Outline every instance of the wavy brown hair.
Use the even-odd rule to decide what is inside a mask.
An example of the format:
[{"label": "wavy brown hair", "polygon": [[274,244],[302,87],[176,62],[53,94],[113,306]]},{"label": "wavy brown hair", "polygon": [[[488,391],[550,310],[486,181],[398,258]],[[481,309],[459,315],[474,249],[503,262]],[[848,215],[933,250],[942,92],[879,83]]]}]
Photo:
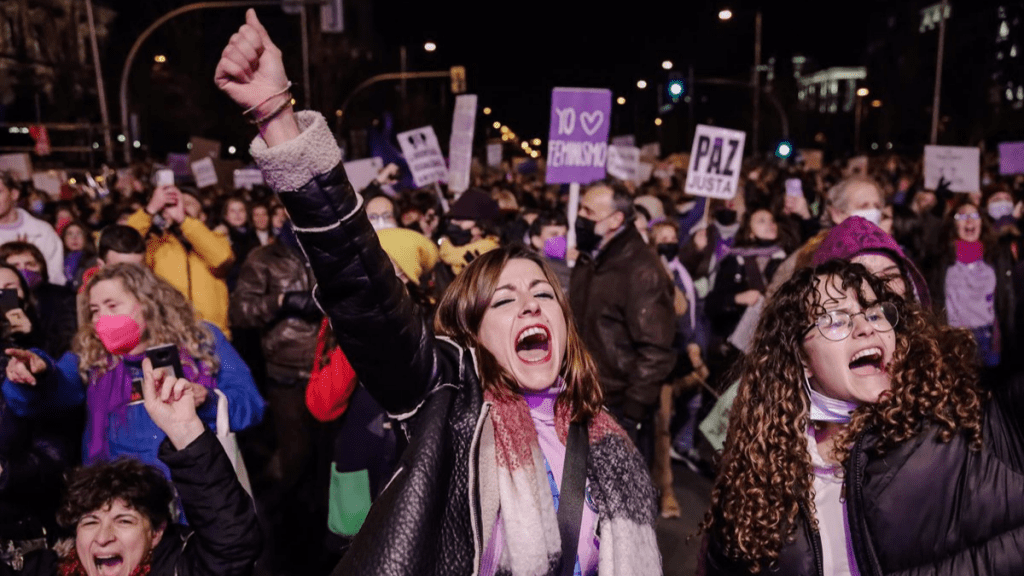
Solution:
[{"label": "wavy brown hair", "polygon": [[72,350],[79,355],[79,369],[84,380],[88,382],[90,373],[98,375],[114,367],[119,359],[108,352],[97,335],[89,304],[89,294],[98,281],[117,280],[127,292],[133,295],[140,302],[146,326],[142,336],[142,342],[149,346],[172,344],[184,347],[190,356],[211,374],[216,374],[220,364],[215,353],[215,341],[212,333],[200,320],[191,304],[168,282],[158,277],[148,268],[135,264],[121,263],[100,268],[90,279],[78,296],[77,300],[79,327],[72,344]]},{"label": "wavy brown hair", "polygon": [[809,514],[811,522],[816,526],[811,458],[807,448],[809,402],[803,385],[802,342],[813,319],[825,311],[817,286],[827,280],[830,292],[854,288],[862,306],[868,306],[865,286],[870,286],[880,302],[893,302],[899,310],[893,357],[887,368],[891,378],[891,389],[882,393],[877,403],[863,405],[854,411],[850,423],[836,436],[834,456],[845,466],[853,441],[870,428],[879,441],[872,449],[881,454],[918,434],[926,425],[938,427],[940,440],[947,441],[964,432],[976,450],[981,448],[981,406],[983,395],[978,386],[974,343],[969,332],[939,324],[930,313],[898,296],[860,265],[834,259],[816,268],[802,268],[767,302],[750,352],[743,364],[737,396],[730,413],[728,431],[712,495],[712,506],[701,526],[720,542],[725,554],[756,572],[774,564],[785,544],[793,541],[801,507]]},{"label": "wavy brown hair", "polygon": [[541,257],[519,244],[490,251],[476,258],[454,280],[441,298],[434,320],[434,330],[437,335],[448,337],[460,344],[475,349],[478,360],[479,375],[482,387],[499,395],[518,394],[520,388],[514,379],[479,341],[477,336],[484,314],[488,308],[505,266],[511,259],[526,259],[538,265],[550,285],[565,318],[567,333],[566,350],[559,373],[566,382],[565,390],[560,394],[557,402],[570,409],[573,422],[594,416],[602,409],[603,399],[596,367],[576,328],[568,301],[555,274]]}]

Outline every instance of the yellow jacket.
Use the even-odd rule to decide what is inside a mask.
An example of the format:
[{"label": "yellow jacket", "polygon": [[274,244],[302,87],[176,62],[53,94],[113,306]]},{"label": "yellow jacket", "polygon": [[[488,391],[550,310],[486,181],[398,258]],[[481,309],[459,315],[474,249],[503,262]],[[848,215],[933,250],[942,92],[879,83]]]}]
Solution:
[{"label": "yellow jacket", "polygon": [[182,236],[192,247],[188,252],[178,237],[166,231],[159,235],[151,234],[147,236],[152,224],[152,219],[148,213],[141,209],[128,218],[127,224],[140,232],[147,239],[146,263],[157,275],[166,280],[190,300],[202,319],[216,325],[226,336],[230,337],[228,322],[229,294],[226,284],[222,278],[234,259],[229,239],[208,229],[202,222],[188,216],[180,226]]}]

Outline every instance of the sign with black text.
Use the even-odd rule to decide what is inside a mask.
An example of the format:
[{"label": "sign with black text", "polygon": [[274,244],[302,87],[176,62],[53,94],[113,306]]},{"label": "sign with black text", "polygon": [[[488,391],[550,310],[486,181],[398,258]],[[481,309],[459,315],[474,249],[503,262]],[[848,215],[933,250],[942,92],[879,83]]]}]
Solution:
[{"label": "sign with black text", "polygon": [[437,182],[447,182],[448,170],[435,133],[431,125],[400,133],[396,137],[400,145],[403,154],[412,174],[416,186],[421,187]]},{"label": "sign with black text", "polygon": [[687,193],[697,196],[722,199],[730,199],[736,194],[741,168],[746,132],[704,125],[697,125],[694,138],[685,187]]},{"label": "sign with black text", "polygon": [[924,188],[931,190],[936,190],[941,182],[947,183],[948,189],[953,192],[967,193],[980,191],[980,150],[976,147],[934,146],[926,144],[924,156]]}]

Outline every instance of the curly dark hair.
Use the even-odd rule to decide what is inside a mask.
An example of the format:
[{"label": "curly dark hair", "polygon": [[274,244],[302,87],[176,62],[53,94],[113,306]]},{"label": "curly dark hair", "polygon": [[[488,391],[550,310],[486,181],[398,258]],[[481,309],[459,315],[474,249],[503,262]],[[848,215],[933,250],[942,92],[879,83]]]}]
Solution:
[{"label": "curly dark hair", "polygon": [[101,462],[77,468],[70,475],[64,500],[58,513],[57,522],[66,529],[73,529],[83,516],[119,500],[148,518],[152,527],[158,528],[167,524],[171,519],[171,505],[173,501],[173,488],[160,470],[133,458],[124,457],[110,462]]},{"label": "curly dark hair", "polygon": [[808,325],[825,310],[817,289],[821,282],[835,283],[830,289],[855,289],[862,306],[868,306],[865,286],[870,286],[880,302],[894,302],[899,312],[893,357],[887,369],[891,377],[891,388],[881,394],[877,403],[863,405],[853,412],[851,421],[836,436],[834,457],[845,466],[853,440],[870,428],[880,441],[871,449],[880,454],[917,435],[926,425],[938,427],[942,442],[964,432],[976,450],[981,448],[981,406],[984,396],[978,386],[973,339],[968,331],[943,326],[927,311],[900,298],[860,265],[834,259],[817,267],[801,269],[767,302],[749,355],[745,358],[712,497],[712,505],[700,527],[721,543],[724,553],[756,572],[775,563],[784,545],[793,541],[801,507],[816,526],[811,457],[807,449],[809,401],[803,387],[802,342]]}]

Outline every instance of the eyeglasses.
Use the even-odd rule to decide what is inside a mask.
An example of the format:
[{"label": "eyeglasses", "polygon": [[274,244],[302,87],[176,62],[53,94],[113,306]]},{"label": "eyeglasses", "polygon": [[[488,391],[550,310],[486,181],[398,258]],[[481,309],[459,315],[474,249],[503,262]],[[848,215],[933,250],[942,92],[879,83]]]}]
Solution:
[{"label": "eyeglasses", "polygon": [[981,214],[977,212],[970,212],[968,213],[959,213],[954,215],[954,220],[958,221],[973,220],[981,220]]},{"label": "eyeglasses", "polygon": [[823,337],[831,341],[840,341],[846,339],[852,333],[854,324],[853,317],[859,315],[863,315],[870,325],[879,332],[887,332],[893,330],[899,319],[897,307],[893,303],[887,302],[872,305],[861,312],[851,314],[841,310],[833,310],[819,316],[814,323],[805,330],[804,336],[816,327]]}]

